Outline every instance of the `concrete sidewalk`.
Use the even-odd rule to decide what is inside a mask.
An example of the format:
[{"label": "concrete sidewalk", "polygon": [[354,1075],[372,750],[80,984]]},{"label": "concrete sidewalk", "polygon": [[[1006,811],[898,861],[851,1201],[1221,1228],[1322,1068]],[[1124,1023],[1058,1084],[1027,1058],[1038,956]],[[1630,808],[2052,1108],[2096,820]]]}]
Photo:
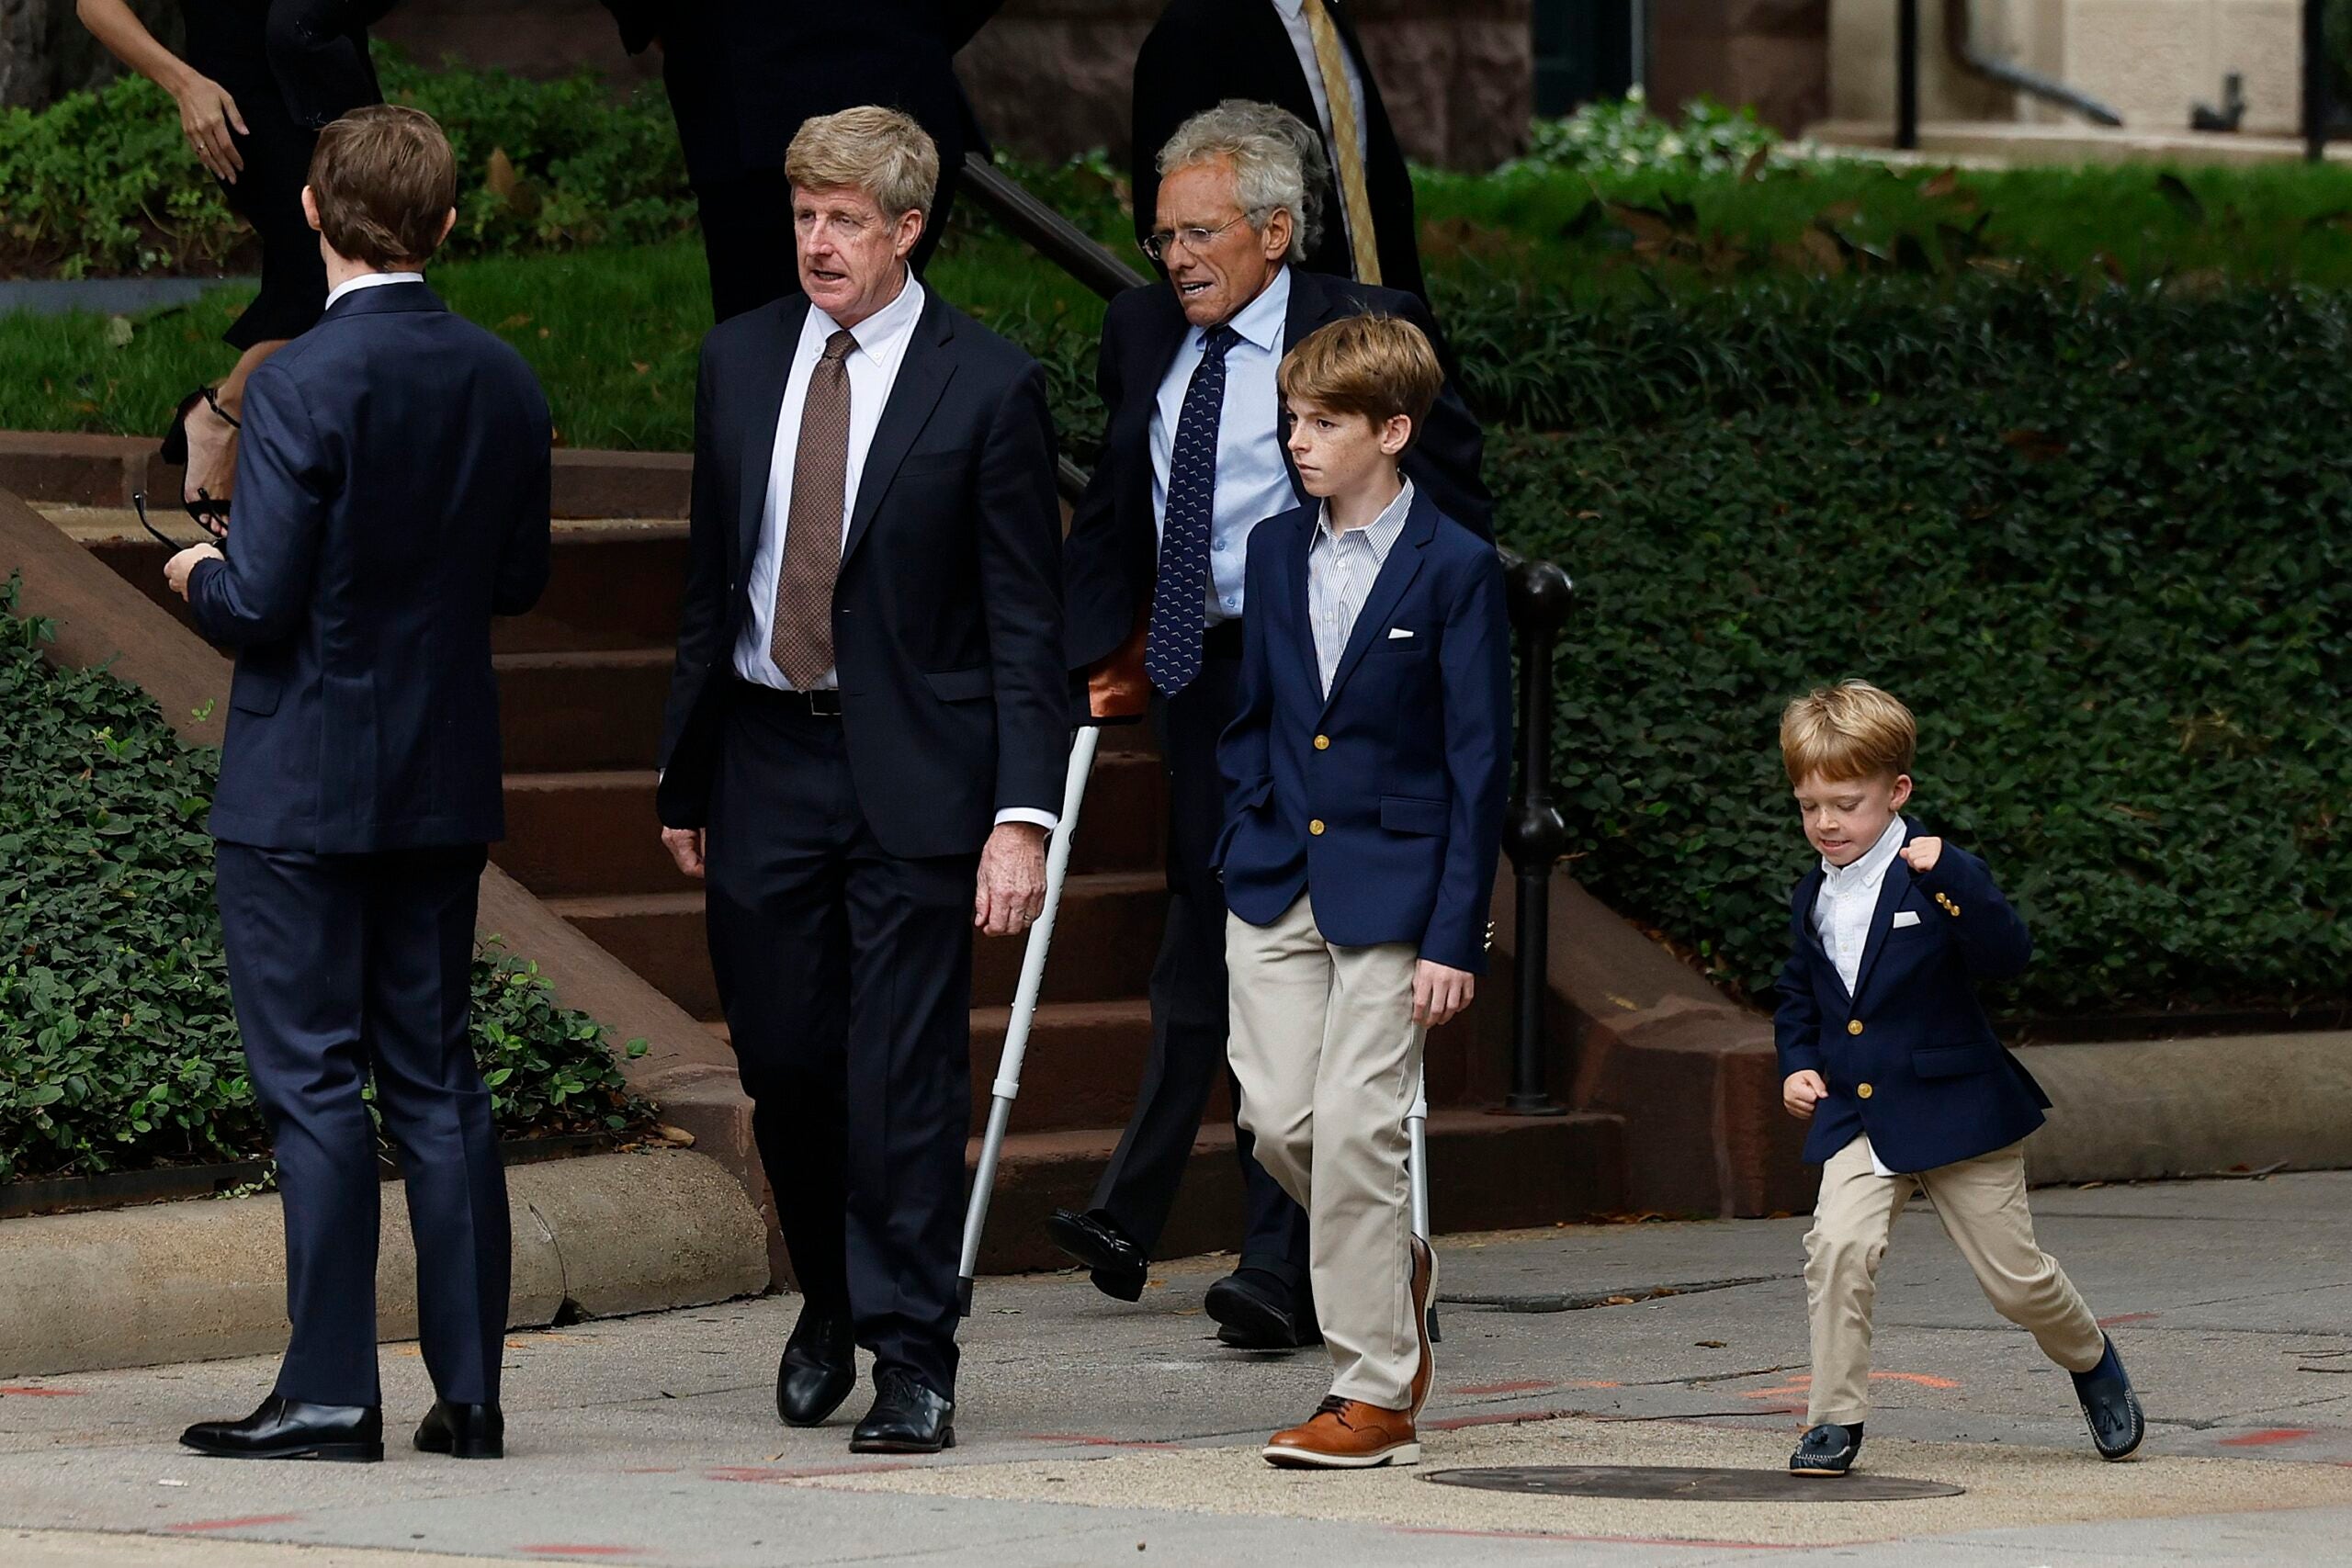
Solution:
[{"label": "concrete sidewalk", "polygon": [[699,1565],[870,1562],[979,1565],[1243,1562],[1716,1564],[1767,1551],[1798,1563],[1849,1562],[1898,1540],[1911,1563],[2352,1563],[2352,1173],[2245,1179],[2040,1191],[2043,1237],[2114,1328],[2153,1419],[2143,1458],[2109,1466],[2092,1457],[2064,1376],[1990,1311],[1922,1204],[1901,1220],[1884,1273],[1867,1469],[1962,1485],[1964,1495],[1891,1504],[1840,1502],[1831,1482],[1814,1504],[1712,1504],[1557,1499],[1429,1484],[1430,1472],[1464,1467],[1560,1463],[1777,1467],[1793,1437],[1806,1378],[1800,1219],[1575,1228],[1449,1240],[1439,1382],[1420,1468],[1347,1476],[1272,1472],[1254,1457],[1265,1433],[1310,1411],[1329,1377],[1321,1357],[1248,1358],[1217,1348],[1198,1303],[1220,1260],[1170,1265],[1137,1306],[1106,1302],[1074,1275],[985,1281],[967,1336],[957,1450],[942,1459],[876,1464],[845,1452],[863,1393],[825,1430],[787,1431],[773,1414],[774,1358],[798,1306],[787,1297],[519,1335],[509,1341],[509,1461],[469,1465],[410,1452],[404,1435],[430,1397],[413,1346],[384,1352],[392,1458],[375,1467],[239,1464],[188,1456],[170,1440],[187,1421],[247,1410],[266,1388],[272,1363],[243,1359],[0,1385],[0,1563],[418,1568],[471,1558]]}]

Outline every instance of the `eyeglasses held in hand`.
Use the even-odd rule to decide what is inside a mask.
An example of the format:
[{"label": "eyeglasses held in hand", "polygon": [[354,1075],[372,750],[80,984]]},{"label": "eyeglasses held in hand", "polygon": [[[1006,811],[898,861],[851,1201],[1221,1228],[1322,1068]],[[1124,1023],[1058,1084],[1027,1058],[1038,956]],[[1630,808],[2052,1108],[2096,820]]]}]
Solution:
[{"label": "eyeglasses held in hand", "polygon": [[[170,537],[154,525],[148,516],[143,491],[135,491],[131,499],[140,525],[155,539],[175,553],[193,547]],[[191,513],[206,530],[208,536],[198,543],[210,545],[225,553],[227,543],[225,529],[218,534],[211,531],[215,525],[210,515],[198,513],[191,507]],[[220,510],[216,515],[225,520],[226,503],[214,501],[207,495],[203,499]]]}]

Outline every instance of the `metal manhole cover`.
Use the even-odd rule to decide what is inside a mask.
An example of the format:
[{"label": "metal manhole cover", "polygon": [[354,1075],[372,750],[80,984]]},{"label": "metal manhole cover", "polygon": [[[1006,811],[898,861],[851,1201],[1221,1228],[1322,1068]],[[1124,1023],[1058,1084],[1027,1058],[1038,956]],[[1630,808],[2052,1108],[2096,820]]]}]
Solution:
[{"label": "metal manhole cover", "polygon": [[1781,1471],[1637,1466],[1521,1466],[1446,1470],[1426,1473],[1422,1479],[1440,1484],[1541,1495],[1703,1502],[1839,1503],[1892,1501],[1962,1495],[1964,1488],[1937,1482],[1860,1472],[1838,1478],[1801,1478]]}]

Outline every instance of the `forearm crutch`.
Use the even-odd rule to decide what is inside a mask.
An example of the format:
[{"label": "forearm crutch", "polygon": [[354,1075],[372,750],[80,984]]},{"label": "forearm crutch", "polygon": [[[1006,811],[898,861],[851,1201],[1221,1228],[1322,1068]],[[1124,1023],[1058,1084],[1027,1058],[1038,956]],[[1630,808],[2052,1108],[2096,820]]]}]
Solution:
[{"label": "forearm crutch", "polygon": [[[1429,1111],[1425,1068],[1417,1080],[1416,1098],[1408,1113],[1406,1122],[1409,1142],[1409,1160],[1411,1222],[1413,1233],[1433,1247],[1430,1216],[1426,1126]],[[1431,1342],[1442,1341],[1437,1304],[1433,1298],[1428,1308],[1428,1332]]]},{"label": "forearm crutch", "polygon": [[959,1311],[969,1317],[978,1254],[1001,1153],[1013,1103],[1020,1090],[1020,1076],[1064,886],[1071,846],[1101,734],[1100,727],[1090,725],[1078,728],[1069,753],[1061,812],[1048,848],[1043,912],[1028,932],[1023,964],[991,1093],[991,1102],[967,1208],[959,1268]]}]

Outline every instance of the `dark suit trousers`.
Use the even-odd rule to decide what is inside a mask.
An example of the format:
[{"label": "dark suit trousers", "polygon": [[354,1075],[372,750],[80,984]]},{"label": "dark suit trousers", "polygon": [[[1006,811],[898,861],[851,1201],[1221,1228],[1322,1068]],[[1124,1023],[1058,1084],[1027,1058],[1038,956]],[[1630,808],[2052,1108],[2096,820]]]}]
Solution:
[{"label": "dark suit trousers", "polygon": [[707,829],[707,926],[714,969],[785,1241],[810,1309],[846,1313],[879,1368],[896,1365],[951,1398],[956,1371],[957,1278],[970,1097],[968,1061],[972,916],[978,854],[908,861],[880,848],[855,798],[842,720],[797,714],[743,683],[729,691]]},{"label": "dark suit trousers", "polygon": [[346,1405],[379,1404],[376,1273],[380,1195],[376,1136],[361,1092],[372,1073],[384,1130],[399,1149],[416,1255],[422,1352],[439,1395],[464,1404],[496,1402],[511,1278],[509,1210],[489,1100],[468,1036],[478,883],[487,856],[481,845],[334,857],[220,842],[216,849],[217,886],[232,998],[252,1080],[273,1134],[284,1212],[291,1338],[275,1392],[288,1400]]},{"label": "dark suit trousers", "polygon": [[[1227,1053],[1229,1010],[1225,950],[1226,910],[1220,884],[1208,865],[1224,817],[1224,788],[1216,760],[1216,739],[1238,710],[1239,658],[1212,652],[1197,678],[1173,699],[1154,699],[1171,802],[1167,853],[1170,901],[1163,941],[1148,984],[1154,1035],[1136,1111],[1094,1194],[1093,1206],[1105,1212],[1148,1253],[1155,1249],[1168,1220],[1212,1089],[1220,1077],[1232,1083]],[[1247,1207],[1242,1267],[1265,1269],[1304,1294],[1307,1278],[1307,1216],[1254,1158],[1254,1139],[1236,1123],[1236,1137]]]}]

